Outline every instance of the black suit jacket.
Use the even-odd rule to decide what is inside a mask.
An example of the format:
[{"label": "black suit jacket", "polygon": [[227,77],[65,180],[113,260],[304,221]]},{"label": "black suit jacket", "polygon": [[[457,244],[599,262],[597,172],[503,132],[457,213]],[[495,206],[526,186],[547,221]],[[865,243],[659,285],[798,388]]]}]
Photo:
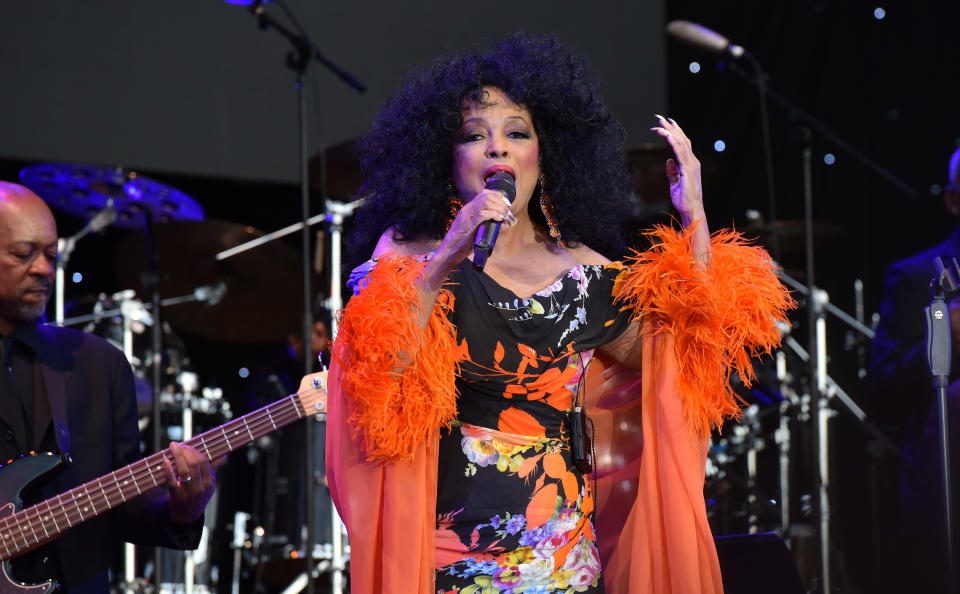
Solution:
[{"label": "black suit jacket", "polygon": [[[944,258],[944,264],[950,258],[960,258],[960,226],[944,242],[918,254],[892,264],[886,274],[883,299],[879,311],[880,316],[875,337],[871,345],[870,370],[867,380],[867,393],[875,413],[884,423],[894,426],[905,436],[919,431],[931,408],[935,393],[925,354],[925,334],[926,324],[923,308],[930,303],[929,283],[935,273],[932,261],[937,256]],[[954,345],[951,369],[951,382],[960,376],[960,345]]]},{"label": "black suit jacket", "polygon": [[[43,497],[48,498],[140,459],[140,437],[137,424],[135,387],[132,371],[123,354],[111,345],[98,337],[71,329],[39,325],[42,380],[50,405],[47,413],[58,418],[58,411],[64,411],[67,419],[55,418],[45,424],[38,418],[33,425],[48,427],[39,439],[42,448],[55,448],[58,442],[69,450],[72,461],[63,472],[42,487]],[[169,520],[165,493],[157,488],[106,513],[67,530],[56,540],[65,589],[71,592],[107,592],[111,544],[118,539],[140,544],[182,549],[194,548],[199,544],[203,519],[189,526],[175,526]],[[0,439],[0,457],[7,459],[13,446],[8,440]]]}]

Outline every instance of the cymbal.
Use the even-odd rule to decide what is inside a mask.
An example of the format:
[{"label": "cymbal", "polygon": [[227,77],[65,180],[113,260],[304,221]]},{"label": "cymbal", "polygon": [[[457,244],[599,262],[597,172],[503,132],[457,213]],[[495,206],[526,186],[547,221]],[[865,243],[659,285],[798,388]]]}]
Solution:
[{"label": "cymbal", "polygon": [[[190,295],[200,287],[224,283],[227,291],[219,302],[209,305],[197,301],[164,307],[161,317],[185,333],[209,340],[234,343],[252,343],[282,340],[289,334],[299,332],[303,308],[302,260],[299,251],[280,240],[271,241],[219,262],[214,259],[217,253],[262,236],[262,232],[252,227],[230,222],[209,220],[205,221],[175,221],[156,226],[156,239],[160,265],[160,294],[162,299]],[[145,269],[145,244],[142,235],[132,233],[118,251],[116,259],[117,275],[123,286],[140,286],[140,275]]]},{"label": "cymbal", "polygon": [[328,196],[345,201],[353,200],[364,179],[359,158],[356,152],[357,138],[352,138],[330,146],[310,159],[308,171],[311,188]]},{"label": "cymbal", "polygon": [[[640,202],[652,210],[668,210],[671,206],[669,192],[669,183],[666,176],[665,167],[666,161],[670,158],[675,158],[673,149],[667,144],[645,143],[628,149],[625,154],[627,164],[633,179],[633,189]],[[715,171],[715,165],[712,157],[708,155],[698,155],[701,165],[701,177],[706,183]]]},{"label": "cymbal", "polygon": [[[787,219],[763,223],[752,223],[741,229],[746,234],[755,233],[759,238],[774,236],[781,238],[790,238],[799,237],[802,242],[805,231],[805,224],[803,219]],[[812,222],[814,237],[826,239],[840,235],[843,229],[842,224],[831,221],[816,220]]]},{"label": "cymbal", "polygon": [[[799,254],[804,250],[805,234],[805,228],[803,219],[794,220],[779,220],[766,223],[751,223],[740,229],[747,237],[756,237],[760,242],[769,247],[775,242],[779,244],[780,251],[784,255],[795,253]],[[813,238],[815,243],[831,240],[841,235],[843,229],[842,224],[830,221],[817,220],[813,222]]]},{"label": "cymbal", "polygon": [[667,145],[644,144],[626,151],[626,160],[632,176],[634,192],[640,203],[651,209],[666,210],[670,209],[669,186],[664,169],[666,160],[674,155],[672,149]]},{"label": "cymbal", "polygon": [[54,208],[84,218],[90,218],[105,207],[108,199],[113,199],[113,206],[117,213],[114,225],[126,228],[143,228],[146,224],[146,214],[155,222],[201,220],[205,217],[202,207],[194,200],[182,192],[130,170],[118,167],[114,168],[91,165],[63,164],[38,164],[23,169],[20,173],[21,182],[35,192]]}]

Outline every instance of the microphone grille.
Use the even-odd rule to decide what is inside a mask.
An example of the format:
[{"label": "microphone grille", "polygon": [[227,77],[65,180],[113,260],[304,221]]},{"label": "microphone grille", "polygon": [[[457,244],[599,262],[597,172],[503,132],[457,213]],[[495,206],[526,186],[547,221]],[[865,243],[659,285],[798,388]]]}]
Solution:
[{"label": "microphone grille", "polygon": [[516,194],[515,177],[508,172],[504,171],[498,171],[491,174],[486,180],[484,187],[502,192],[508,199],[511,203],[515,198]]}]

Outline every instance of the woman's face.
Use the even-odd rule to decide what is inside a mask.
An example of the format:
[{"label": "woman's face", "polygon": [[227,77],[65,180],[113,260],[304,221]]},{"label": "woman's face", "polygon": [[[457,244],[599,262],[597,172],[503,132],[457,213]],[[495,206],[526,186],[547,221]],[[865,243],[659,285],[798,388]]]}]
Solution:
[{"label": "woman's face", "polygon": [[462,107],[463,123],[456,136],[453,151],[453,176],[458,192],[464,201],[470,201],[484,188],[486,178],[496,171],[509,171],[516,180],[517,195],[512,209],[514,213],[523,213],[536,185],[539,169],[539,144],[530,113],[526,108],[516,104],[498,88],[485,87],[483,105],[467,99]]}]

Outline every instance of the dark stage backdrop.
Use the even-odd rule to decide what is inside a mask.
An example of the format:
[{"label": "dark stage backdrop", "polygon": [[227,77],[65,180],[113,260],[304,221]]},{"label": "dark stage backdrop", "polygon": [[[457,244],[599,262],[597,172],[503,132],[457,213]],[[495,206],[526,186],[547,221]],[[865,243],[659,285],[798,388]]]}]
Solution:
[{"label": "dark stage backdrop", "polygon": [[[0,95],[0,157],[43,161],[90,162],[157,171],[287,182],[298,180],[295,75],[283,65],[289,43],[275,32],[262,32],[245,8],[214,0],[130,1],[126,2],[53,0],[44,2],[6,2],[0,10],[0,76],[5,90]],[[316,64],[311,70],[309,86],[311,153],[366,131],[373,113],[385,101],[406,69],[433,56],[520,30],[554,34],[586,53],[601,76],[612,111],[626,124],[632,143],[649,142],[652,114],[664,109],[665,89],[662,0],[611,3],[602,9],[576,1],[398,2],[327,2],[287,0],[288,5],[326,56],[367,84],[369,91],[360,96]],[[267,12],[283,20],[281,8],[272,3]]]},{"label": "dark stage backdrop", "polygon": [[[87,163],[130,168],[182,191],[200,203],[208,221],[224,221],[270,231],[299,221],[301,209],[298,182],[295,74],[284,65],[289,43],[274,31],[261,31],[245,7],[214,0],[132,1],[128,2],[51,0],[43,2],[7,2],[0,9],[0,179],[16,180],[22,167],[44,162]],[[446,52],[463,49],[522,30],[555,35],[587,55],[602,80],[602,88],[613,112],[627,126],[629,147],[657,139],[648,129],[666,108],[665,41],[662,0],[609,4],[601,10],[573,1],[403,2],[325,2],[285,1],[326,56],[367,84],[368,92],[357,94],[319,64],[311,64],[308,84],[310,155],[364,134],[375,111],[385,102],[409,67]],[[138,232],[111,227],[101,234],[84,238],[71,258],[66,291],[68,316],[88,313],[99,294],[131,289],[147,300],[129,261],[144,248]],[[237,375],[240,368],[254,369],[264,350],[276,347],[210,339],[219,325],[211,322],[200,338],[193,324],[174,324],[204,384],[220,386],[241,401],[248,382]],[[244,291],[260,305],[245,314],[266,324],[273,319],[276,339],[299,331],[297,325],[281,322],[278,312],[301,312],[298,268],[268,270],[290,281],[257,284],[258,271],[250,269]],[[208,282],[193,263],[209,256],[221,227],[208,229],[208,242],[185,237],[160,256],[161,274],[181,286]],[[56,210],[61,236],[78,232],[84,221]],[[314,284],[316,295],[328,294],[329,249],[322,256],[327,265]],[[322,193],[311,193],[311,213],[323,210]],[[270,3],[266,10],[281,22],[287,20],[279,4]],[[280,242],[299,253],[298,233]]]},{"label": "dark stage backdrop", "polygon": [[[950,154],[960,145],[960,104],[958,97],[960,3],[932,1],[829,1],[708,3],[691,0],[672,0],[667,3],[667,19],[686,19],[713,28],[754,54],[766,73],[769,87],[827,125],[848,144],[904,182],[910,193],[895,187],[839,143],[814,130],[810,138],[813,154],[813,211],[818,223],[815,238],[815,283],[829,292],[830,301],[852,315],[855,311],[854,282],[862,279],[865,316],[868,321],[881,300],[884,271],[891,262],[941,242],[958,223],[941,205]],[[713,227],[735,223],[744,229],[748,208],[768,215],[757,90],[731,69],[730,62],[672,41],[667,42],[669,106],[694,140],[694,148],[713,173],[705,193]],[[897,463],[835,398],[831,404],[839,413],[831,423],[833,555],[833,583],[842,593],[912,591],[909,574],[917,568],[904,567],[896,547],[911,547],[896,536]],[[803,281],[805,263],[799,223],[804,211],[799,117],[796,111],[769,101],[775,171],[777,217],[789,221],[780,260],[789,273]],[[871,412],[871,394],[859,384],[858,370],[869,344],[832,315],[827,318],[828,372],[861,407]],[[776,497],[776,447],[769,427],[762,435],[768,448],[759,457],[774,461],[773,472],[761,471],[760,499]],[[811,575],[813,544],[801,537],[793,543],[804,576]],[[793,337],[807,347],[806,311],[800,308],[793,317]],[[795,503],[811,491],[809,468],[793,482]],[[816,520],[799,504],[793,515],[800,528]],[[805,377],[805,366],[794,359],[789,371]],[[798,469],[810,464],[802,451],[793,461]],[[719,139],[726,143],[722,153],[713,148]]]}]

